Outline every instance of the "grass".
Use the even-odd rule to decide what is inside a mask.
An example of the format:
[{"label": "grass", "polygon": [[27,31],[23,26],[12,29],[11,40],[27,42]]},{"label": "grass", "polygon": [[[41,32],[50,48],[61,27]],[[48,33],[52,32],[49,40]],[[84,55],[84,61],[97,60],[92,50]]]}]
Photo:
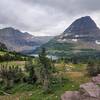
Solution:
[{"label": "grass", "polygon": [[[21,83],[14,85],[14,87],[10,90],[8,92],[13,94],[7,96],[3,95],[0,96],[0,100],[60,100],[61,95],[66,91],[71,91],[78,90],[81,83],[82,84],[86,82],[90,81],[90,78],[84,75],[85,70],[86,68],[86,64],[73,64],[71,63],[63,65],[62,63],[58,63],[56,64],[55,65],[55,66],[57,70],[59,73],[59,75],[57,73],[58,78],[59,76],[60,75],[65,79],[64,82],[62,82],[58,81],[57,83],[52,86],[52,92],[48,94],[44,94],[43,91],[42,87],[41,86],[26,84],[28,83],[22,83],[21,85]],[[25,63],[24,61],[12,61],[8,62],[4,62],[0,63],[1,64],[5,64],[7,63],[9,65],[20,65],[18,66],[23,67]],[[64,71],[64,67],[63,67],[64,65],[66,69],[70,68],[70,71]],[[3,88],[1,87],[0,87],[1,89]]]},{"label": "grass", "polygon": [[[14,100],[18,100],[19,97],[19,100],[60,100],[61,95],[66,91],[70,91],[68,90],[72,91],[80,89],[79,88],[79,86],[82,82],[79,81],[83,80],[84,82],[85,78],[86,77],[81,78],[83,77],[80,78],[77,80],[76,81],[72,79],[69,81],[67,81],[63,84],[58,83],[53,87],[52,92],[53,93],[45,94],[43,93],[43,89],[40,87],[35,86],[37,85],[22,84],[18,84],[13,87],[10,91],[10,92],[14,93],[9,96],[0,96],[0,100],[13,100],[14,97]],[[9,99],[3,99],[5,98],[11,98]],[[70,78],[70,75],[69,76]]]},{"label": "grass", "polygon": [[88,65],[84,64],[80,64],[82,63],[76,64],[71,64],[73,63],[65,64],[64,64],[59,63],[55,64],[57,70],[60,71],[64,71],[64,66],[66,70],[67,69],[71,69],[71,71],[75,71],[75,72],[79,71],[80,72],[81,71],[82,72],[86,70],[86,66]]},{"label": "grass", "polygon": [[9,66],[18,66],[22,68],[25,66],[25,61],[10,61],[6,62],[0,62],[0,64],[5,65],[7,64]]},{"label": "grass", "polygon": [[6,54],[6,52],[4,51],[0,51],[0,55],[2,56]]},{"label": "grass", "polygon": [[[69,78],[69,80],[65,80],[65,82],[62,82],[62,84],[60,83],[59,82],[52,87],[52,92],[48,94],[45,94],[43,93],[43,90],[41,86],[40,87],[37,87],[36,85],[29,85],[29,84],[17,84],[9,91],[14,94],[11,94],[10,96],[7,96],[8,98],[11,98],[12,97],[12,98],[16,98],[14,100],[18,100],[19,97],[19,100],[60,100],[61,95],[66,91],[74,91],[74,90],[78,90],[80,85],[80,84],[84,83],[90,80],[91,79],[81,74],[79,74],[79,72],[75,73],[76,72],[66,73],[66,74],[64,74],[65,76],[64,76],[66,78],[66,77]],[[0,96],[0,100],[1,100],[2,96]],[[13,100],[13,99],[8,99],[8,100]],[[4,99],[7,100],[7,99]],[[3,97],[4,98],[4,96]],[[6,98],[6,96],[5,97]],[[2,99],[2,100],[4,100]]]},{"label": "grass", "polygon": [[[14,94],[12,94],[12,97],[14,97],[18,98],[19,96],[20,100],[60,100],[60,98],[61,94],[62,94],[67,90],[78,90],[79,86],[77,83],[72,82],[68,81],[69,82],[65,82],[67,83],[62,85],[61,84],[57,83],[59,84],[55,84],[57,85],[53,87],[52,93],[46,94],[43,93],[43,89],[40,87],[36,88],[38,87],[34,85],[24,84],[20,84],[16,86],[11,90]],[[24,98],[23,96],[24,94]],[[17,100],[16,98],[15,100]]]},{"label": "grass", "polygon": [[77,88],[78,86],[74,84],[75,87],[71,87],[73,86],[73,83],[67,83],[67,84],[61,87],[55,87],[54,89],[55,91],[53,93],[49,94],[46,95],[45,93],[44,95],[42,90],[38,90],[35,92],[33,92],[32,98],[31,96],[29,100],[60,100],[60,98],[61,94],[65,92],[67,90],[76,90],[76,86]]}]

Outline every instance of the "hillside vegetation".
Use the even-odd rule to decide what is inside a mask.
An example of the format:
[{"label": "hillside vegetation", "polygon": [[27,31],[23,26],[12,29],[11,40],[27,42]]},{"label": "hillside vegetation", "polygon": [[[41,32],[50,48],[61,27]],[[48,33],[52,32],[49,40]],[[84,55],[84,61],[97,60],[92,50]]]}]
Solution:
[{"label": "hillside vegetation", "polygon": [[[88,72],[94,71],[94,69],[90,71],[89,69],[87,71],[87,64],[89,68],[89,66],[98,66],[99,68],[99,61],[95,59],[95,63],[87,63],[91,61],[93,62],[92,59],[87,59],[87,62],[84,63],[79,61],[80,60],[74,61],[74,59],[70,60],[64,58],[56,60],[48,59],[44,50],[39,54],[39,59],[38,57],[36,58],[28,57],[28,55],[26,60],[25,57],[25,56],[20,55],[21,59],[12,60],[8,61],[1,61],[0,64],[0,79],[1,77],[0,84],[0,99],[5,100],[14,100],[12,99],[18,100],[16,99],[23,100],[60,100],[61,94],[68,90],[78,90],[80,84],[90,81],[91,77],[90,78],[91,74],[89,76]],[[5,52],[7,51],[1,51],[1,56],[6,54],[7,53],[10,55],[14,54],[15,53],[11,53]],[[99,73],[98,71],[96,74]],[[3,73],[7,72],[6,73],[6,74]],[[17,53],[16,55],[18,56]],[[24,59],[21,58],[23,57]],[[93,73],[92,75],[94,75]],[[9,59],[9,56],[8,57]],[[95,64],[96,63],[98,64]],[[13,76],[15,77],[12,77]],[[43,77],[40,77],[41,76]],[[46,77],[47,76],[49,77]]]}]

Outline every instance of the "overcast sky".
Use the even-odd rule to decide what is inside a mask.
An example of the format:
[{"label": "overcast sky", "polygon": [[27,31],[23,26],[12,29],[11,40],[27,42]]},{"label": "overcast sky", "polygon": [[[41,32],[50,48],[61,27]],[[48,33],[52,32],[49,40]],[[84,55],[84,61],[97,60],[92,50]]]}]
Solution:
[{"label": "overcast sky", "polygon": [[100,0],[0,0],[0,28],[7,27],[13,27],[22,31],[26,31],[31,33],[31,34],[39,36],[40,35],[57,35],[61,33],[76,19],[83,16],[91,16],[95,21],[100,28]]}]

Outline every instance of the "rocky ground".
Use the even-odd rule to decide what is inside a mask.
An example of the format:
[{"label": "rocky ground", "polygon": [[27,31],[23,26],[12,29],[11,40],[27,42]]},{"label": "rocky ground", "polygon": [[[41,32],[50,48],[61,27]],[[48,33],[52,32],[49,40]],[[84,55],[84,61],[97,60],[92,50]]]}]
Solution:
[{"label": "rocky ground", "polygon": [[100,82],[100,75],[97,76],[92,78],[91,82],[90,82],[80,85],[80,87],[79,91],[67,91],[61,96],[61,100],[100,100],[100,86],[99,88]]}]

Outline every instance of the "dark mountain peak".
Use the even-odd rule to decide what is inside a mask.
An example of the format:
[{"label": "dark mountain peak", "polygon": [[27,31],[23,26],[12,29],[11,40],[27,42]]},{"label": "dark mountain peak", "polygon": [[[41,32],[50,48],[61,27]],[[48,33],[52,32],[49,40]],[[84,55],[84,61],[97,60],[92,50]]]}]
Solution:
[{"label": "dark mountain peak", "polygon": [[0,34],[3,34],[4,36],[4,34],[8,36],[13,35],[22,35],[20,34],[24,33],[19,30],[12,27],[5,27],[7,28],[0,29]]},{"label": "dark mountain peak", "polygon": [[0,30],[8,31],[12,32],[10,31],[15,31],[17,30],[12,27],[7,27]]},{"label": "dark mountain peak", "polygon": [[93,19],[89,16],[85,16],[78,19],[86,19],[87,21],[87,19],[91,20]]},{"label": "dark mountain peak", "polygon": [[65,33],[85,33],[89,32],[93,30],[98,30],[99,29],[94,21],[95,20],[91,20],[93,19],[89,16],[84,16],[86,17],[82,17],[74,21],[64,32]]},{"label": "dark mountain peak", "polygon": [[97,28],[97,26],[95,22],[94,22],[90,16],[84,16],[86,17],[82,17],[78,19],[71,24],[78,26],[85,28],[83,27],[87,28],[85,27]]}]

